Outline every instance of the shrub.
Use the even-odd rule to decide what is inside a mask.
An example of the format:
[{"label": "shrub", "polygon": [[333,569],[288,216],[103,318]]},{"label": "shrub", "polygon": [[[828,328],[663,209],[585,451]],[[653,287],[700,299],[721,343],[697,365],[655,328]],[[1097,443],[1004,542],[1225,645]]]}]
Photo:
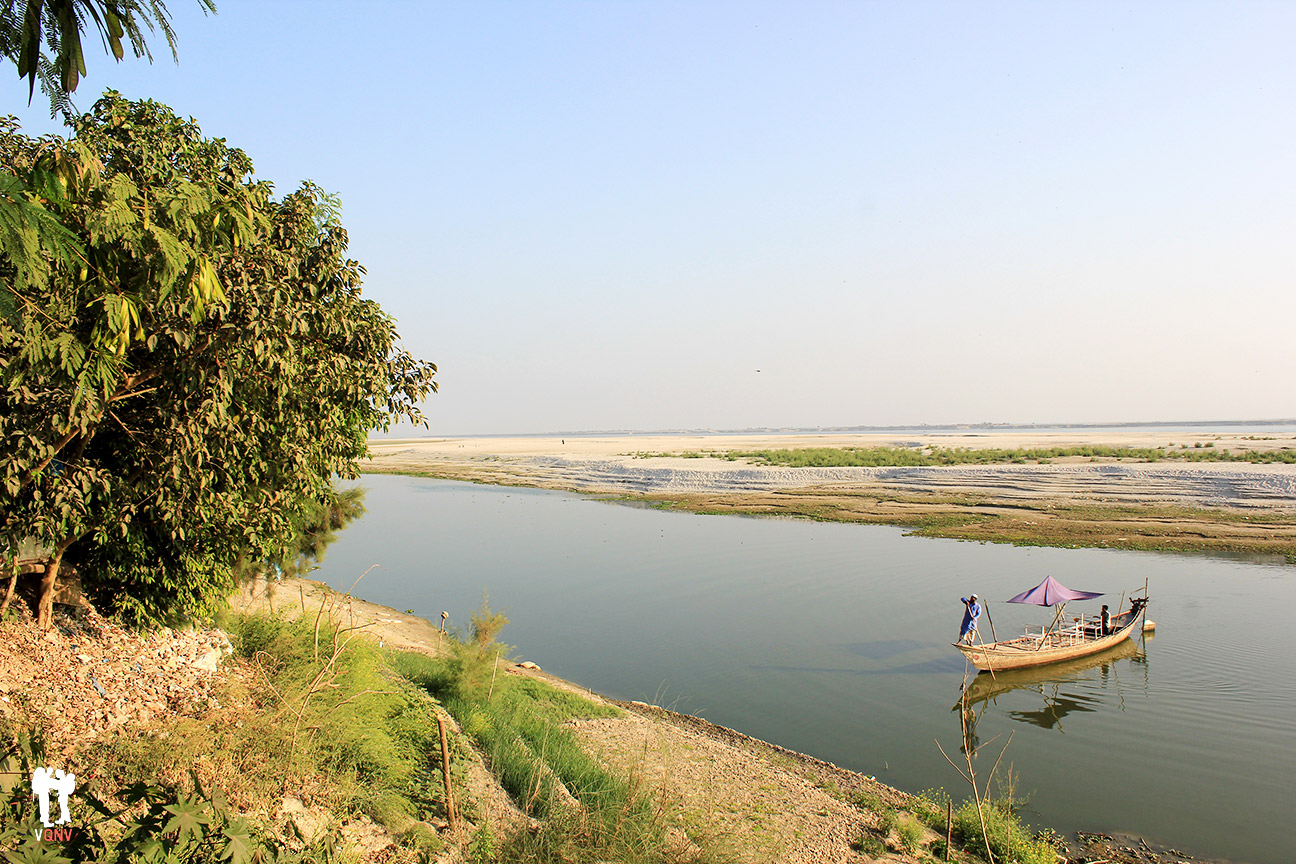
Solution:
[{"label": "shrub", "polygon": [[909,852],[915,852],[922,844],[923,826],[914,816],[907,814],[898,814],[892,827],[902,847]]},{"label": "shrub", "polygon": [[[982,808],[985,818],[985,827],[991,849],[997,860],[1015,861],[1019,864],[1056,864],[1057,856],[1051,844],[1036,839],[1010,810],[1006,803],[983,801]],[[984,848],[985,842],[975,802],[968,800],[954,811],[953,833],[963,846],[975,850]]]}]

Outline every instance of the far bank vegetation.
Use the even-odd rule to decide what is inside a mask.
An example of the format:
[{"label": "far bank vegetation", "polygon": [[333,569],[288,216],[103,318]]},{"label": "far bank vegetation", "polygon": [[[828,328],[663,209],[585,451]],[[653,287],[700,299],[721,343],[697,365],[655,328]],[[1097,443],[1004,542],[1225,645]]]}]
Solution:
[{"label": "far bank vegetation", "polygon": [[1195,442],[1191,448],[1186,445],[1145,448],[1094,445],[1042,448],[845,447],[833,448],[828,447],[741,451],[700,451],[677,453],[635,453],[637,457],[713,458],[783,467],[920,467],[1001,464],[1049,464],[1056,460],[1157,462],[1163,460],[1191,462],[1244,462],[1256,464],[1296,464],[1296,449],[1233,452],[1215,447],[1213,442]]}]

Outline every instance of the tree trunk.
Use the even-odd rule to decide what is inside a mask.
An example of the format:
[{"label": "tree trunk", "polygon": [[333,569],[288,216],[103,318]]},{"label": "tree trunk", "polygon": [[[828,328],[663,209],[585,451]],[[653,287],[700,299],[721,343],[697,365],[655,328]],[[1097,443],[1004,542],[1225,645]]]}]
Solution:
[{"label": "tree trunk", "polygon": [[53,605],[58,573],[64,553],[76,538],[68,537],[57,546],[46,565],[46,569],[41,582],[37,619],[38,627],[42,630],[48,630],[52,624],[52,609]]},{"label": "tree trunk", "polygon": [[9,580],[8,585],[3,602],[0,602],[0,619],[2,619],[9,607],[13,597],[18,576],[18,571],[15,564],[15,569]]}]

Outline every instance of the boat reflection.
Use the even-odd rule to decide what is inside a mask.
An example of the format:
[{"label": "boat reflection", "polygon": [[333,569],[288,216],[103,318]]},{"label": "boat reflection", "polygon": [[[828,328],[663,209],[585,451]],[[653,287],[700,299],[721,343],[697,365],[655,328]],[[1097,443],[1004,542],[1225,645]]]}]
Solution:
[{"label": "boat reflection", "polygon": [[1146,670],[1147,658],[1142,642],[1126,639],[1116,646],[1101,653],[1076,660],[1047,666],[991,673],[981,672],[967,684],[961,697],[951,710],[961,713],[960,723],[964,736],[964,752],[975,751],[978,744],[975,725],[988,706],[995,703],[1000,696],[1017,691],[1034,691],[1043,698],[1040,707],[1033,710],[1009,710],[1006,715],[1014,720],[1065,733],[1063,721],[1067,716],[1095,712],[1105,700],[1099,691],[1118,679],[1119,664],[1127,660],[1126,665]]}]

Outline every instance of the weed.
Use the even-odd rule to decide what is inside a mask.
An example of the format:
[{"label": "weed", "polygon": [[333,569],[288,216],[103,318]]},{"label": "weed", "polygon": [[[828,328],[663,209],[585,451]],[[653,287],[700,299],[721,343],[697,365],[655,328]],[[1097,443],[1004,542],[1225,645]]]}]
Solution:
[{"label": "weed", "polygon": [[[450,639],[448,658],[434,658],[400,655],[393,661],[401,673],[439,699],[482,750],[493,773],[523,811],[544,821],[539,832],[523,831],[502,839],[497,850],[481,861],[616,861],[621,862],[695,860],[703,853],[674,850],[668,839],[664,812],[641,783],[612,772],[585,751],[573,733],[561,724],[573,718],[620,715],[620,709],[604,706],[532,678],[502,675],[492,686],[483,686],[502,647],[492,641],[506,621],[483,602],[469,640]],[[480,843],[470,855],[488,856]]]},{"label": "weed", "polygon": [[851,802],[854,806],[863,811],[874,812],[881,812],[887,809],[881,798],[875,794],[864,790],[857,790],[852,797]]},{"label": "weed", "polygon": [[910,799],[911,812],[920,820],[929,827],[935,830],[943,831],[946,823],[947,807],[950,799],[948,793],[941,789],[929,789],[918,793]]},{"label": "weed", "polygon": [[915,817],[909,814],[897,814],[892,825],[892,829],[896,835],[902,847],[909,852],[914,852],[922,845],[923,826]]},{"label": "weed", "polygon": [[427,755],[439,748],[434,704],[424,693],[395,674],[389,656],[364,639],[347,643],[346,629],[326,615],[295,620],[263,616],[233,616],[226,621],[239,653],[251,663],[257,675],[244,691],[222,694],[220,700],[226,707],[200,719],[177,718],[142,735],[119,737],[94,749],[94,758],[101,773],[125,783],[158,783],[191,793],[197,784],[221,791],[242,812],[272,812],[285,795],[310,799],[341,816],[362,813],[399,835],[417,820],[446,816],[439,769]]},{"label": "weed", "polygon": [[[983,811],[985,822],[985,835],[997,860],[1014,860],[1020,864],[1056,864],[1056,853],[1050,843],[1034,838],[1027,828],[1020,822],[1006,803],[1001,801],[983,802]],[[955,838],[965,845],[976,847],[984,844],[981,824],[975,802],[968,800],[954,811],[953,831]]]},{"label": "weed", "polygon": [[876,858],[885,855],[887,850],[884,841],[873,833],[865,831],[860,836],[852,845],[854,849],[872,858]]},{"label": "weed", "polygon": [[484,823],[474,831],[468,846],[469,861],[473,864],[486,864],[497,860],[498,851],[498,841],[489,825]]}]

